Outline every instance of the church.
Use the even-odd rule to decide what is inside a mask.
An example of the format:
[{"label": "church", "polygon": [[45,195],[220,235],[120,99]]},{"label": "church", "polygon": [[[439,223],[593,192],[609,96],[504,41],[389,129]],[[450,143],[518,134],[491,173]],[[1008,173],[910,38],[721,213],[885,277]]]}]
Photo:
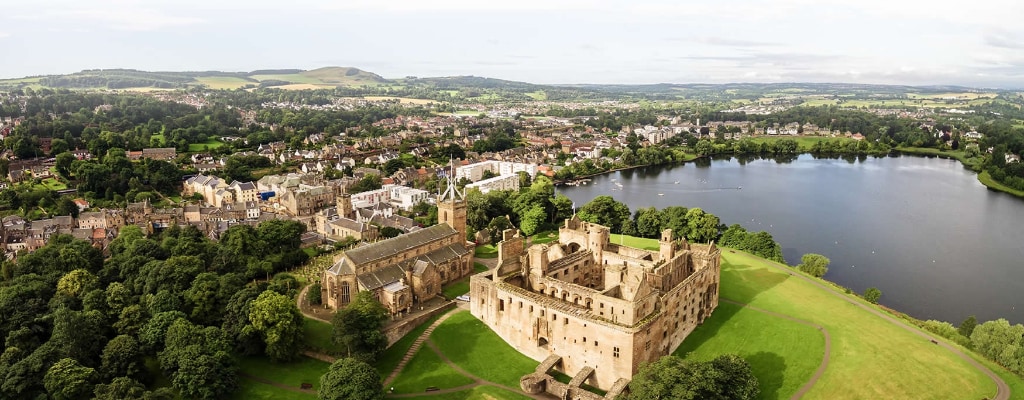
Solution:
[{"label": "church", "polygon": [[437,199],[439,224],[392,238],[364,245],[341,253],[335,259],[335,263],[324,271],[321,280],[323,301],[331,308],[338,309],[347,306],[354,298],[357,291],[370,291],[381,304],[394,316],[410,312],[415,305],[439,296],[443,285],[456,281],[472,273],[474,249],[466,241],[467,223],[464,193],[456,188],[453,178],[454,174],[450,174],[446,190]]}]

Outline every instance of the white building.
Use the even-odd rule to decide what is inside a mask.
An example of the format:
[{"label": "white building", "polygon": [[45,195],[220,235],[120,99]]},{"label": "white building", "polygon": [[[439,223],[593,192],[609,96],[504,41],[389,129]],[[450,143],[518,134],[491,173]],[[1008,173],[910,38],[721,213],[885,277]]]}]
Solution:
[{"label": "white building", "polygon": [[382,202],[387,203],[391,201],[391,189],[398,185],[389,184],[384,186],[380,189],[352,194],[351,195],[351,200],[353,208],[359,208],[372,207]]},{"label": "white building", "polygon": [[421,202],[426,201],[429,195],[428,191],[408,187],[395,185],[390,190],[390,201],[394,206],[406,211],[410,211],[417,204]]},{"label": "white building", "polygon": [[456,179],[460,179],[464,177],[474,182],[481,180],[485,171],[489,171],[499,176],[510,175],[515,175],[519,172],[526,172],[533,178],[537,172],[537,166],[533,164],[489,160],[456,168]]},{"label": "white building", "polygon": [[512,175],[504,175],[479,181],[466,185],[466,190],[476,188],[485,194],[491,191],[518,190],[520,181],[518,174]]}]

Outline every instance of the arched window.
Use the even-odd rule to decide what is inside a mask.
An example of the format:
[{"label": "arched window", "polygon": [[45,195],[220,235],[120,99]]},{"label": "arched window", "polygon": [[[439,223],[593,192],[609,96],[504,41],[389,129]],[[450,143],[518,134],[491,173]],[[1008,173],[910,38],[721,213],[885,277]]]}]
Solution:
[{"label": "arched window", "polygon": [[345,305],[349,304],[351,299],[350,290],[350,285],[346,280],[341,283],[341,305]]}]

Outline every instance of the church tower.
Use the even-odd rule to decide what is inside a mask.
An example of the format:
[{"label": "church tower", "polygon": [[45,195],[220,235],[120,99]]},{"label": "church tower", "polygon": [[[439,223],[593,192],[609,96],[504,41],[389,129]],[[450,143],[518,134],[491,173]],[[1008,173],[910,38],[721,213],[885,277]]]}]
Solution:
[{"label": "church tower", "polygon": [[355,220],[351,199],[351,195],[346,193],[342,193],[336,197],[336,210],[338,215],[344,218],[351,219]]},{"label": "church tower", "polygon": [[460,240],[467,241],[467,208],[465,200],[464,192],[458,190],[456,183],[454,162],[451,162],[451,167],[449,171],[445,171],[447,183],[443,193],[438,196],[437,204],[438,208],[438,224],[446,223],[458,232]]}]

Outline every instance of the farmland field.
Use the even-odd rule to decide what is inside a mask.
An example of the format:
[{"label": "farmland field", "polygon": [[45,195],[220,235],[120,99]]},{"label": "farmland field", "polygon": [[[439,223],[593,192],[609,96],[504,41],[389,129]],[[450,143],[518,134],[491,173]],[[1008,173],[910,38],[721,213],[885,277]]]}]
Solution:
[{"label": "farmland field", "polygon": [[196,77],[195,80],[211,89],[235,89],[240,88],[248,84],[256,84],[256,82],[248,81],[244,79],[236,77],[216,76],[210,76],[208,77]]}]

